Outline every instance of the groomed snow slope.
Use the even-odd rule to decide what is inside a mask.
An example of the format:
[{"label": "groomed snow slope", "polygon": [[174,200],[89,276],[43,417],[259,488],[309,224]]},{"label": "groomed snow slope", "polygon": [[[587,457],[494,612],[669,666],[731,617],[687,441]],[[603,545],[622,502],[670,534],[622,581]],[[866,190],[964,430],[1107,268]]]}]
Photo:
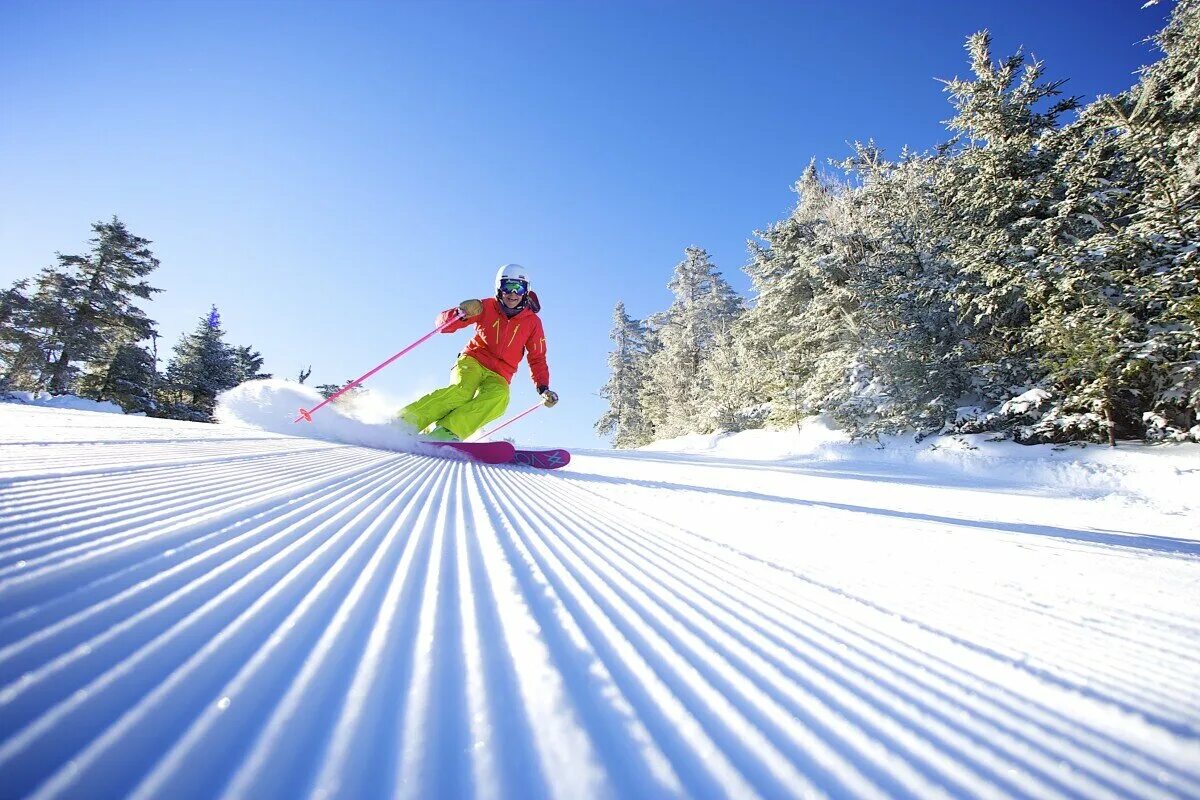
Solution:
[{"label": "groomed snow slope", "polygon": [[742,797],[835,796],[1200,797],[1200,549],[1194,516],[1169,503],[1195,485],[1196,469],[1166,468],[1179,484],[1155,497],[1090,478],[1072,486],[1000,469],[979,472],[880,454],[766,461],[669,452],[577,453],[571,467],[552,474],[288,436],[256,430],[0,403],[0,796],[56,797]]}]

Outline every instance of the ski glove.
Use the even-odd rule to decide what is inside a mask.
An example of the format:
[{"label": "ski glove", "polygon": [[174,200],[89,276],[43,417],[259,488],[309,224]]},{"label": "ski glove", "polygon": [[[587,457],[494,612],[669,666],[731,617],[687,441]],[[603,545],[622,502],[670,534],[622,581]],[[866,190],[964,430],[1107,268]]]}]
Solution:
[{"label": "ski glove", "polygon": [[482,313],[483,309],[482,301],[476,299],[469,299],[461,302],[458,307],[464,318],[469,318],[474,317]]},{"label": "ski glove", "polygon": [[558,401],[558,395],[547,386],[538,386],[538,391],[542,399],[544,406],[548,408],[554,406]]}]

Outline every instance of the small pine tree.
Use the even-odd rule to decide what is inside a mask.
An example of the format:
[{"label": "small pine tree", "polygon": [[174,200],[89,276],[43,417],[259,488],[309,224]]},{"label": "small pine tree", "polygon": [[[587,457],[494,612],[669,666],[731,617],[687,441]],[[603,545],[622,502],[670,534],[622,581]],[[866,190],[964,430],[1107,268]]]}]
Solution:
[{"label": "small pine tree", "polygon": [[238,383],[254,380],[270,379],[273,375],[260,371],[264,360],[260,353],[249,346],[235,346],[234,351],[234,356],[238,378]]},{"label": "small pine tree", "polygon": [[174,356],[167,368],[165,393],[168,402],[163,404],[165,414],[174,418],[211,422],[217,394],[238,385],[242,365],[238,363],[236,349],[224,343],[224,332],[220,325],[220,316],[214,304],[209,314],[200,319],[193,333],[183,336],[174,349]]},{"label": "small pine tree", "polygon": [[[323,384],[316,387],[317,391],[326,399],[328,399],[352,384],[354,379],[349,379],[342,384]],[[360,396],[367,390],[363,385],[357,385],[345,391],[335,400],[335,404],[343,404],[350,405],[352,401]]]},{"label": "small pine tree", "polygon": [[609,335],[615,346],[608,358],[610,377],[599,393],[608,401],[609,407],[596,423],[595,428],[600,435],[613,437],[614,446],[620,449],[635,447],[652,442],[652,432],[640,405],[640,397],[646,378],[647,361],[649,354],[645,325],[627,314],[624,303],[619,301],[614,310],[613,325]]},{"label": "small pine tree", "polygon": [[342,385],[334,384],[321,384],[315,387],[317,391],[321,394],[323,398],[328,399],[339,391]]}]

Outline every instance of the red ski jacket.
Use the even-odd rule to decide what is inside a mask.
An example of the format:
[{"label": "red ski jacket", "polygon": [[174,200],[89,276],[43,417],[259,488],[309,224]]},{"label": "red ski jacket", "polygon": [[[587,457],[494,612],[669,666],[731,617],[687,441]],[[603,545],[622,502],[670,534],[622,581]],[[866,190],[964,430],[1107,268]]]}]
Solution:
[{"label": "red ski jacket", "polygon": [[[527,306],[510,318],[501,311],[499,302],[494,298],[482,299],[483,311],[477,316],[453,322],[444,329],[443,333],[452,333],[474,324],[478,330],[462,353],[473,358],[486,368],[502,376],[510,383],[523,356],[527,355],[531,373],[535,386],[550,386],[550,377],[546,359],[547,347],[541,320],[535,311]],[[459,313],[459,308],[455,307],[444,311],[437,318],[437,324],[444,324]]]}]

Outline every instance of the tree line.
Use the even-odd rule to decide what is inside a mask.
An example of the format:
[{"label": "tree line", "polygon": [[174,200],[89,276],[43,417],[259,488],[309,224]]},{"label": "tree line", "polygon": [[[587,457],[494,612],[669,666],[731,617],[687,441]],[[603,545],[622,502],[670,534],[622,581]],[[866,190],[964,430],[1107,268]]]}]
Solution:
[{"label": "tree line", "polygon": [[161,264],[150,249],[150,241],[132,234],[116,216],[109,222],[93,223],[89,250],[83,255],[57,255],[57,263],[42,270],[36,277],[19,280],[0,294],[0,393],[20,391],[72,394],[120,405],[126,412],[193,421],[211,421],[217,394],[248,380],[272,377],[262,372],[263,357],[251,347],[227,344],[216,305],[202,315],[193,331],[180,337],[164,372],[158,368],[156,323],[139,306],[160,291],[145,280]]},{"label": "tree line", "polygon": [[701,248],[688,248],[669,285],[675,299],[669,309],[640,320],[629,316],[622,302],[615,307],[608,381],[600,392],[610,405],[595,427],[622,448],[683,434],[795,425],[809,415],[826,414],[854,436],[989,432],[1024,443],[1200,439],[1200,0],[1181,0],[1155,41],[1162,53],[1129,91],[1084,105],[1060,92],[1064,81],[1046,79],[1044,65],[1019,53],[994,62],[988,32],[975,33],[965,43],[974,79],[944,81],[954,113],[947,124],[951,139],[930,152],[887,157],[873,142],[858,143],[831,175],[810,164],[795,187],[799,199],[788,217],[757,233],[750,245],[751,302],[739,298]]}]

